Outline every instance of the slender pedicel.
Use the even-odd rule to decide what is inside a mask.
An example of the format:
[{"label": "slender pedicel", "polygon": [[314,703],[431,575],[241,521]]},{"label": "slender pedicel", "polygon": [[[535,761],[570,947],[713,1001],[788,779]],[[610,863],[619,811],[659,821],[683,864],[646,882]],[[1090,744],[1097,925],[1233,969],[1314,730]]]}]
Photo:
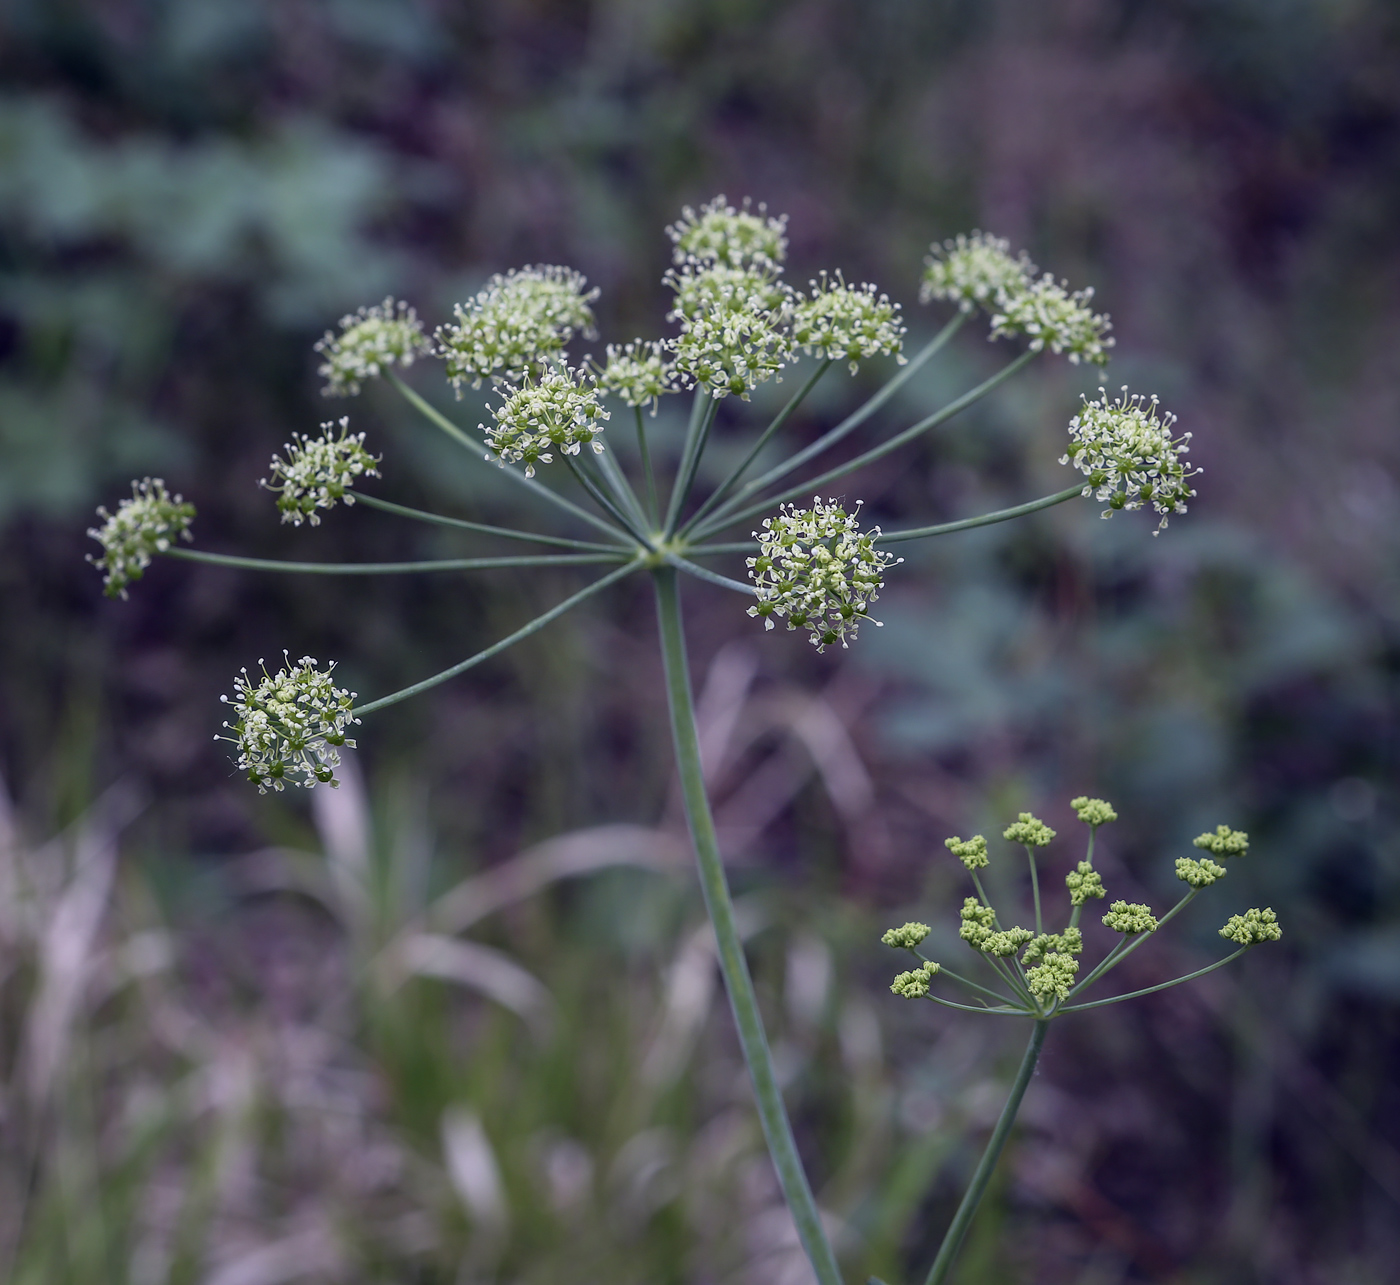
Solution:
[{"label": "slender pedicel", "polygon": [[586,541],[491,525],[446,516],[401,505],[362,493],[358,497],[358,502],[394,515],[429,524],[466,530],[502,538],[584,551],[618,551],[631,554],[630,546]]},{"label": "slender pedicel", "polygon": [[636,556],[629,552],[546,555],[529,555],[390,563],[318,563],[254,558],[171,547],[164,555],[184,560],[237,568],[285,573],[332,575],[372,575],[481,570],[530,567],[603,565],[629,559]]}]

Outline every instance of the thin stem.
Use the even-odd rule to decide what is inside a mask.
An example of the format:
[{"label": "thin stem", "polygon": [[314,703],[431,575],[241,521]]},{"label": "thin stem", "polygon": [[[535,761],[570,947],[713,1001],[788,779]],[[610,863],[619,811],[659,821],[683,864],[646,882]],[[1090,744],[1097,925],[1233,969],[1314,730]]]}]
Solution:
[{"label": "thin stem", "polygon": [[508,539],[545,544],[550,546],[583,550],[604,551],[614,549],[631,552],[620,545],[584,541],[501,527],[448,517],[404,506],[365,494],[356,496],[357,502],[395,515],[430,524],[472,531]]},{"label": "thin stem", "polygon": [[578,554],[549,554],[388,563],[323,563],[254,558],[171,547],[164,555],[186,560],[246,569],[303,574],[363,575],[478,570],[527,567],[599,565],[618,562],[632,556],[626,551]]},{"label": "thin stem", "polygon": [[1027,1010],[1019,1007],[995,1007],[970,1005],[944,999],[931,993],[923,997],[933,1002],[953,1009],[981,1014],[989,1014],[1027,1017]]},{"label": "thin stem", "polygon": [[1136,998],[1194,980],[1228,964],[1248,950],[1249,946],[1242,946],[1234,953],[1210,965],[1173,980],[1114,997],[1060,1008],[1059,1013],[1078,1012]]},{"label": "thin stem", "polygon": [[702,580],[752,597],[756,595],[756,589],[750,584],[731,579],[710,571],[675,554],[667,553],[664,560],[670,565]]},{"label": "thin stem", "polygon": [[[949,977],[965,986],[997,1000],[1001,1003],[1013,1002],[1005,996],[958,974],[940,963],[937,975]],[[916,950],[914,953],[921,959],[926,958]]]},{"label": "thin stem", "polygon": [[654,569],[661,642],[677,765],[704,898],[715,933],[717,953],[753,1086],[764,1134],[787,1203],[805,1251],[820,1285],[841,1285],[841,1276],[801,1162],[782,1097],[738,930],[705,787],[690,684],[676,571],[668,566]]},{"label": "thin stem", "polygon": [[704,406],[698,424],[693,415],[680,467],[676,475],[668,508],[664,530],[667,540],[674,535],[685,500],[688,496],[711,429],[717,414],[720,399],[706,395],[708,404]]},{"label": "thin stem", "polygon": [[743,459],[691,517],[680,530],[681,536],[689,531],[724,499],[768,442],[784,425],[805,399],[808,394],[833,363],[832,359],[825,359],[760,435]]},{"label": "thin stem", "polygon": [[[485,444],[464,431],[429,403],[392,371],[387,371],[387,377],[408,402],[431,422],[461,444],[484,463],[489,462]],[[537,481],[510,467],[502,467],[501,471],[516,484],[609,535],[619,534],[613,525]]]},{"label": "thin stem", "polygon": [[637,523],[616,504],[585,472],[580,462],[574,455],[564,454],[563,459],[577,481],[602,509],[615,519],[618,524],[639,543],[650,549],[652,543],[642,532]]},{"label": "thin stem", "polygon": [[1016,373],[1038,354],[1031,350],[1022,354],[997,373],[932,415],[904,430],[891,439],[824,473],[768,498],[760,503],[725,514],[719,514],[696,529],[701,538],[763,512],[769,511],[782,502],[807,493],[814,493],[827,484],[858,470],[896,450],[923,433],[944,422],[992,391]]},{"label": "thin stem", "polygon": [[1091,984],[1109,971],[1153,936],[1192,901],[1201,889],[1191,888],[1172,909],[1159,920],[1156,930],[1135,935],[1131,941],[1123,939],[1093,971],[1070,991],[1069,998],[1081,993]]},{"label": "thin stem", "polygon": [[767,487],[826,450],[852,432],[882,406],[929,360],[945,345],[965,322],[967,315],[959,312],[936,336],[889,381],[852,414],[813,443],[777,465],[766,473],[742,486],[732,500],[721,509],[722,514],[748,496]]},{"label": "thin stem", "polygon": [[1036,859],[1031,847],[1026,845],[1026,851],[1030,868],[1030,872],[1033,891],[1036,931],[1037,935],[1043,934],[1043,928],[1041,900]]},{"label": "thin stem", "polygon": [[614,496],[628,513],[639,528],[645,530],[648,525],[647,517],[636,495],[626,477],[614,453],[605,449],[603,454],[594,456],[600,471],[609,484]]},{"label": "thin stem", "polygon": [[641,567],[641,560],[633,560],[566,599],[503,639],[471,657],[427,679],[374,701],[355,707],[354,713],[360,716],[392,705],[430,689],[487,660],[534,633],[581,602]]},{"label": "thin stem", "polygon": [[1083,494],[1084,484],[1076,484],[1064,490],[1043,498],[1023,504],[972,518],[902,531],[885,532],[876,538],[876,543],[882,545],[963,531],[1014,519],[1059,504]]},{"label": "thin stem", "polygon": [[660,511],[655,478],[651,462],[642,408],[638,405],[634,410],[638,445],[645,482],[648,517],[653,524],[659,520]]},{"label": "thin stem", "polygon": [[1034,1072],[1050,1023],[1044,1019],[1035,1021],[1030,1039],[1006,1103],[975,1171],[967,1191],[948,1229],[926,1280],[926,1285],[941,1285],[946,1280],[968,1229],[983,1198],[993,1172],[1008,1139],[1026,1090]]},{"label": "thin stem", "polygon": [[754,540],[726,543],[689,546],[685,550],[690,556],[707,555],[714,555],[752,552],[759,548],[758,542]]}]

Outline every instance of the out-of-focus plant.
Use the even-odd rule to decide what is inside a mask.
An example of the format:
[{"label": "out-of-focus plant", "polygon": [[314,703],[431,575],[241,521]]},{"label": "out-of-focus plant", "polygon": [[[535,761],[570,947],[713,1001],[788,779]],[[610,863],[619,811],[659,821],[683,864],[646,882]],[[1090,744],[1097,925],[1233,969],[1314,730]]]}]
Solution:
[{"label": "out-of-focus plant", "polygon": [[[1002,522],[1084,496],[1117,510],[1155,509],[1161,530],[1194,494],[1187,445],[1152,397],[1101,394],[1072,418],[1063,462],[1084,476],[1054,494],[977,517],[891,532],[860,527],[859,506],[821,497],[833,483],[911,443],[991,392],[1044,351],[1103,367],[1112,343],[1108,318],[1092,311],[1092,291],[1074,291],[983,232],[932,247],[921,298],[956,304],[955,315],[912,360],[904,356],[901,309],[875,287],[823,272],[804,293],[783,280],[787,219],[719,197],[670,226],[674,335],[608,347],[605,363],[568,358],[575,337],[592,337],[595,293],[573,269],[539,264],[496,276],[429,339],[412,308],[394,301],[350,315],[318,344],[328,395],[354,394],[366,379],[385,376],[426,418],[476,457],[499,465],[514,482],[603,538],[552,536],[407,508],[352,489],[379,464],[345,422],[290,444],[272,466],[283,520],[299,523],[352,498],[402,517],[563,551],[415,563],[291,563],[184,549],[188,508],[149,480],[96,530],[108,594],[120,594],[155,554],[274,572],[367,575],[505,568],[603,566],[608,572],[490,647],[402,690],[361,704],[310,656],[254,682],[244,673],[230,702],[239,763],[262,792],[287,783],[335,785],[347,730],[365,716],[444,683],[538,631],[577,604],[638,571],[653,581],[677,766],[702,886],[764,1133],[799,1237],[821,1285],[837,1285],[841,1274],[797,1150],[743,950],[706,790],[687,663],[678,578],[687,574],[751,598],[750,615],[805,631],[817,650],[853,641],[897,560],[888,546]],[[991,315],[991,338],[1022,339],[1025,348],[994,374],[932,413],[795,485],[788,479],[866,424],[979,308]],[[864,405],[814,441],[751,478],[748,472],[828,370],[892,356],[900,367]],[[714,490],[697,500],[693,493],[719,408],[778,376],[805,352],[811,372]],[[476,434],[452,421],[401,379],[397,369],[430,352],[443,360],[454,387],[490,382],[498,400]],[[1073,953],[1046,940],[1034,967],[1003,965],[1017,1001],[1036,1019],[1037,1041],[1068,987]],[[688,426],[663,504],[643,407],[685,389],[694,392]],[[610,398],[631,411],[636,442],[631,476],[605,444]],[[535,476],[544,467],[570,476],[592,507],[584,507]],[[709,558],[746,555],[748,584],[710,569]],[[715,536],[767,513],[751,541],[723,542]],[[971,1215],[1006,1133],[1002,1130],[969,1195]]]}]

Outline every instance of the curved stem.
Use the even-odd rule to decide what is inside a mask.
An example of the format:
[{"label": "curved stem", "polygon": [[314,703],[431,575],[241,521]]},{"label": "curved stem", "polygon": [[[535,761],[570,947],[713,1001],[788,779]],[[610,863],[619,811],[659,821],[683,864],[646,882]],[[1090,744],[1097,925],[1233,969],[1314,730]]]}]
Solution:
[{"label": "curved stem", "polygon": [[538,630],[589,597],[630,574],[641,566],[640,560],[634,560],[566,599],[505,638],[471,657],[427,679],[384,697],[354,708],[355,715],[362,715],[393,705],[440,684],[500,653]]},{"label": "curved stem", "polygon": [[715,932],[718,958],[753,1086],[765,1138],[799,1236],[820,1285],[841,1285],[841,1276],[800,1159],[782,1097],[738,930],[705,788],[690,683],[676,572],[671,566],[654,569],[661,644],[678,771],[706,906]]},{"label": "curved stem", "polygon": [[402,517],[430,524],[471,531],[513,540],[538,543],[556,547],[595,551],[617,550],[630,553],[630,549],[620,545],[585,541],[507,528],[444,516],[394,503],[366,494],[356,496],[356,502]]},{"label": "curved stem", "polygon": [[1052,495],[1020,505],[972,518],[902,531],[883,533],[877,537],[875,542],[882,545],[963,531],[1014,519],[1067,501],[1083,494],[1084,484],[1077,484]]},{"label": "curved stem", "polygon": [[988,1185],[993,1172],[1008,1139],[1040,1054],[1049,1025],[1048,1019],[1035,1020],[1031,1037],[1006,1102],[962,1201],[947,1231],[924,1285],[941,1285],[946,1279]]},{"label": "curved stem", "polygon": [[613,553],[549,554],[388,563],[322,563],[253,558],[172,547],[164,552],[164,556],[217,565],[256,570],[304,574],[349,575],[367,575],[476,570],[526,567],[595,565],[619,562],[632,556],[629,551],[619,550]]},{"label": "curved stem", "polygon": [[1136,998],[1191,981],[1224,966],[1240,956],[1251,947],[1243,946],[1230,955],[1210,965],[1178,978],[1132,992],[1096,1001],[1059,1008],[1060,1013],[1076,1012],[1100,1007]]},{"label": "curved stem", "polygon": [[780,503],[801,495],[814,492],[828,483],[850,474],[896,450],[923,433],[944,422],[989,393],[1016,373],[1038,354],[1032,349],[1022,354],[1001,370],[938,411],[851,460],[820,475],[779,493],[757,504],[726,514],[719,514],[696,529],[701,538],[763,512],[770,511]]}]

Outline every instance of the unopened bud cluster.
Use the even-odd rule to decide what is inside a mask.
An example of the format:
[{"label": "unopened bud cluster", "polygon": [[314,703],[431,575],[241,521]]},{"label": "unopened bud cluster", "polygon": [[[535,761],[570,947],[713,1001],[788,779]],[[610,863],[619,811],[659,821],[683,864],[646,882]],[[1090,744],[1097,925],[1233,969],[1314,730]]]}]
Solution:
[{"label": "unopened bud cluster", "polygon": [[597,387],[591,374],[565,366],[549,368],[536,380],[526,377],[522,385],[507,396],[501,406],[493,409],[494,425],[481,425],[493,454],[487,456],[503,463],[524,462],[526,477],[533,477],[537,462],[552,462],[555,448],[566,455],[577,455],[585,443],[601,454],[604,446],[596,440],[610,416],[599,403]]},{"label": "unopened bud cluster", "polygon": [[236,720],[223,725],[233,736],[218,738],[232,741],[237,747],[237,765],[262,792],[283,790],[287,783],[310,788],[320,783],[338,786],[335,771],[340,764],[339,749],[356,745],[344,735],[348,726],[359,721],[353,717],[352,703],[355,693],[336,687],[332,681],[333,661],[323,672],[314,658],[305,656],[270,675],[261,661],[263,677],[255,683],[244,669],[235,679],[235,695],[221,697],[235,712]]},{"label": "unopened bud cluster", "polygon": [[424,332],[415,310],[407,304],[389,297],[382,304],[365,307],[340,319],[340,334],[329,331],[313,347],[326,358],[317,371],[326,382],[322,392],[328,396],[354,396],[360,392],[363,381],[379,377],[392,366],[410,367],[417,357],[431,355],[434,347]]},{"label": "unopened bud cluster", "polygon": [[789,630],[805,626],[819,652],[835,642],[847,647],[883,584],[884,571],[901,560],[874,547],[881,530],[860,531],[855,513],[847,514],[834,499],[824,503],[818,496],[809,510],[785,504],[777,517],[764,520],[762,531],[753,532],[760,545],[759,556],[745,560],[759,600],[747,613],[762,619],[769,630],[775,617],[786,619]]},{"label": "unopened bud cluster", "polygon": [[[283,521],[299,526],[305,520],[315,527],[321,520],[318,511],[333,508],[338,501],[353,506],[354,498],[351,489],[356,479],[366,476],[379,476],[376,466],[380,460],[364,449],[364,433],[349,434],[349,417],[342,417],[337,423],[323,422],[319,438],[293,434],[292,441],[283,446],[287,458],[274,455],[270,467],[273,480],[263,479],[258,484],[278,494],[277,503]],[[332,431],[339,427],[339,436]]]},{"label": "unopened bud cluster", "polygon": [[168,551],[177,539],[192,540],[188,529],[196,514],[194,505],[183,502],[181,495],[171,495],[162,479],[148,477],[132,483],[132,496],[119,502],[116,514],[111,513],[104,507],[99,507],[96,514],[104,520],[101,526],[88,529],[87,535],[101,544],[104,553],[99,557],[89,555],[87,560],[104,573],[104,590],[107,596],[127,597],[126,586],[141,577],[155,554]]}]

